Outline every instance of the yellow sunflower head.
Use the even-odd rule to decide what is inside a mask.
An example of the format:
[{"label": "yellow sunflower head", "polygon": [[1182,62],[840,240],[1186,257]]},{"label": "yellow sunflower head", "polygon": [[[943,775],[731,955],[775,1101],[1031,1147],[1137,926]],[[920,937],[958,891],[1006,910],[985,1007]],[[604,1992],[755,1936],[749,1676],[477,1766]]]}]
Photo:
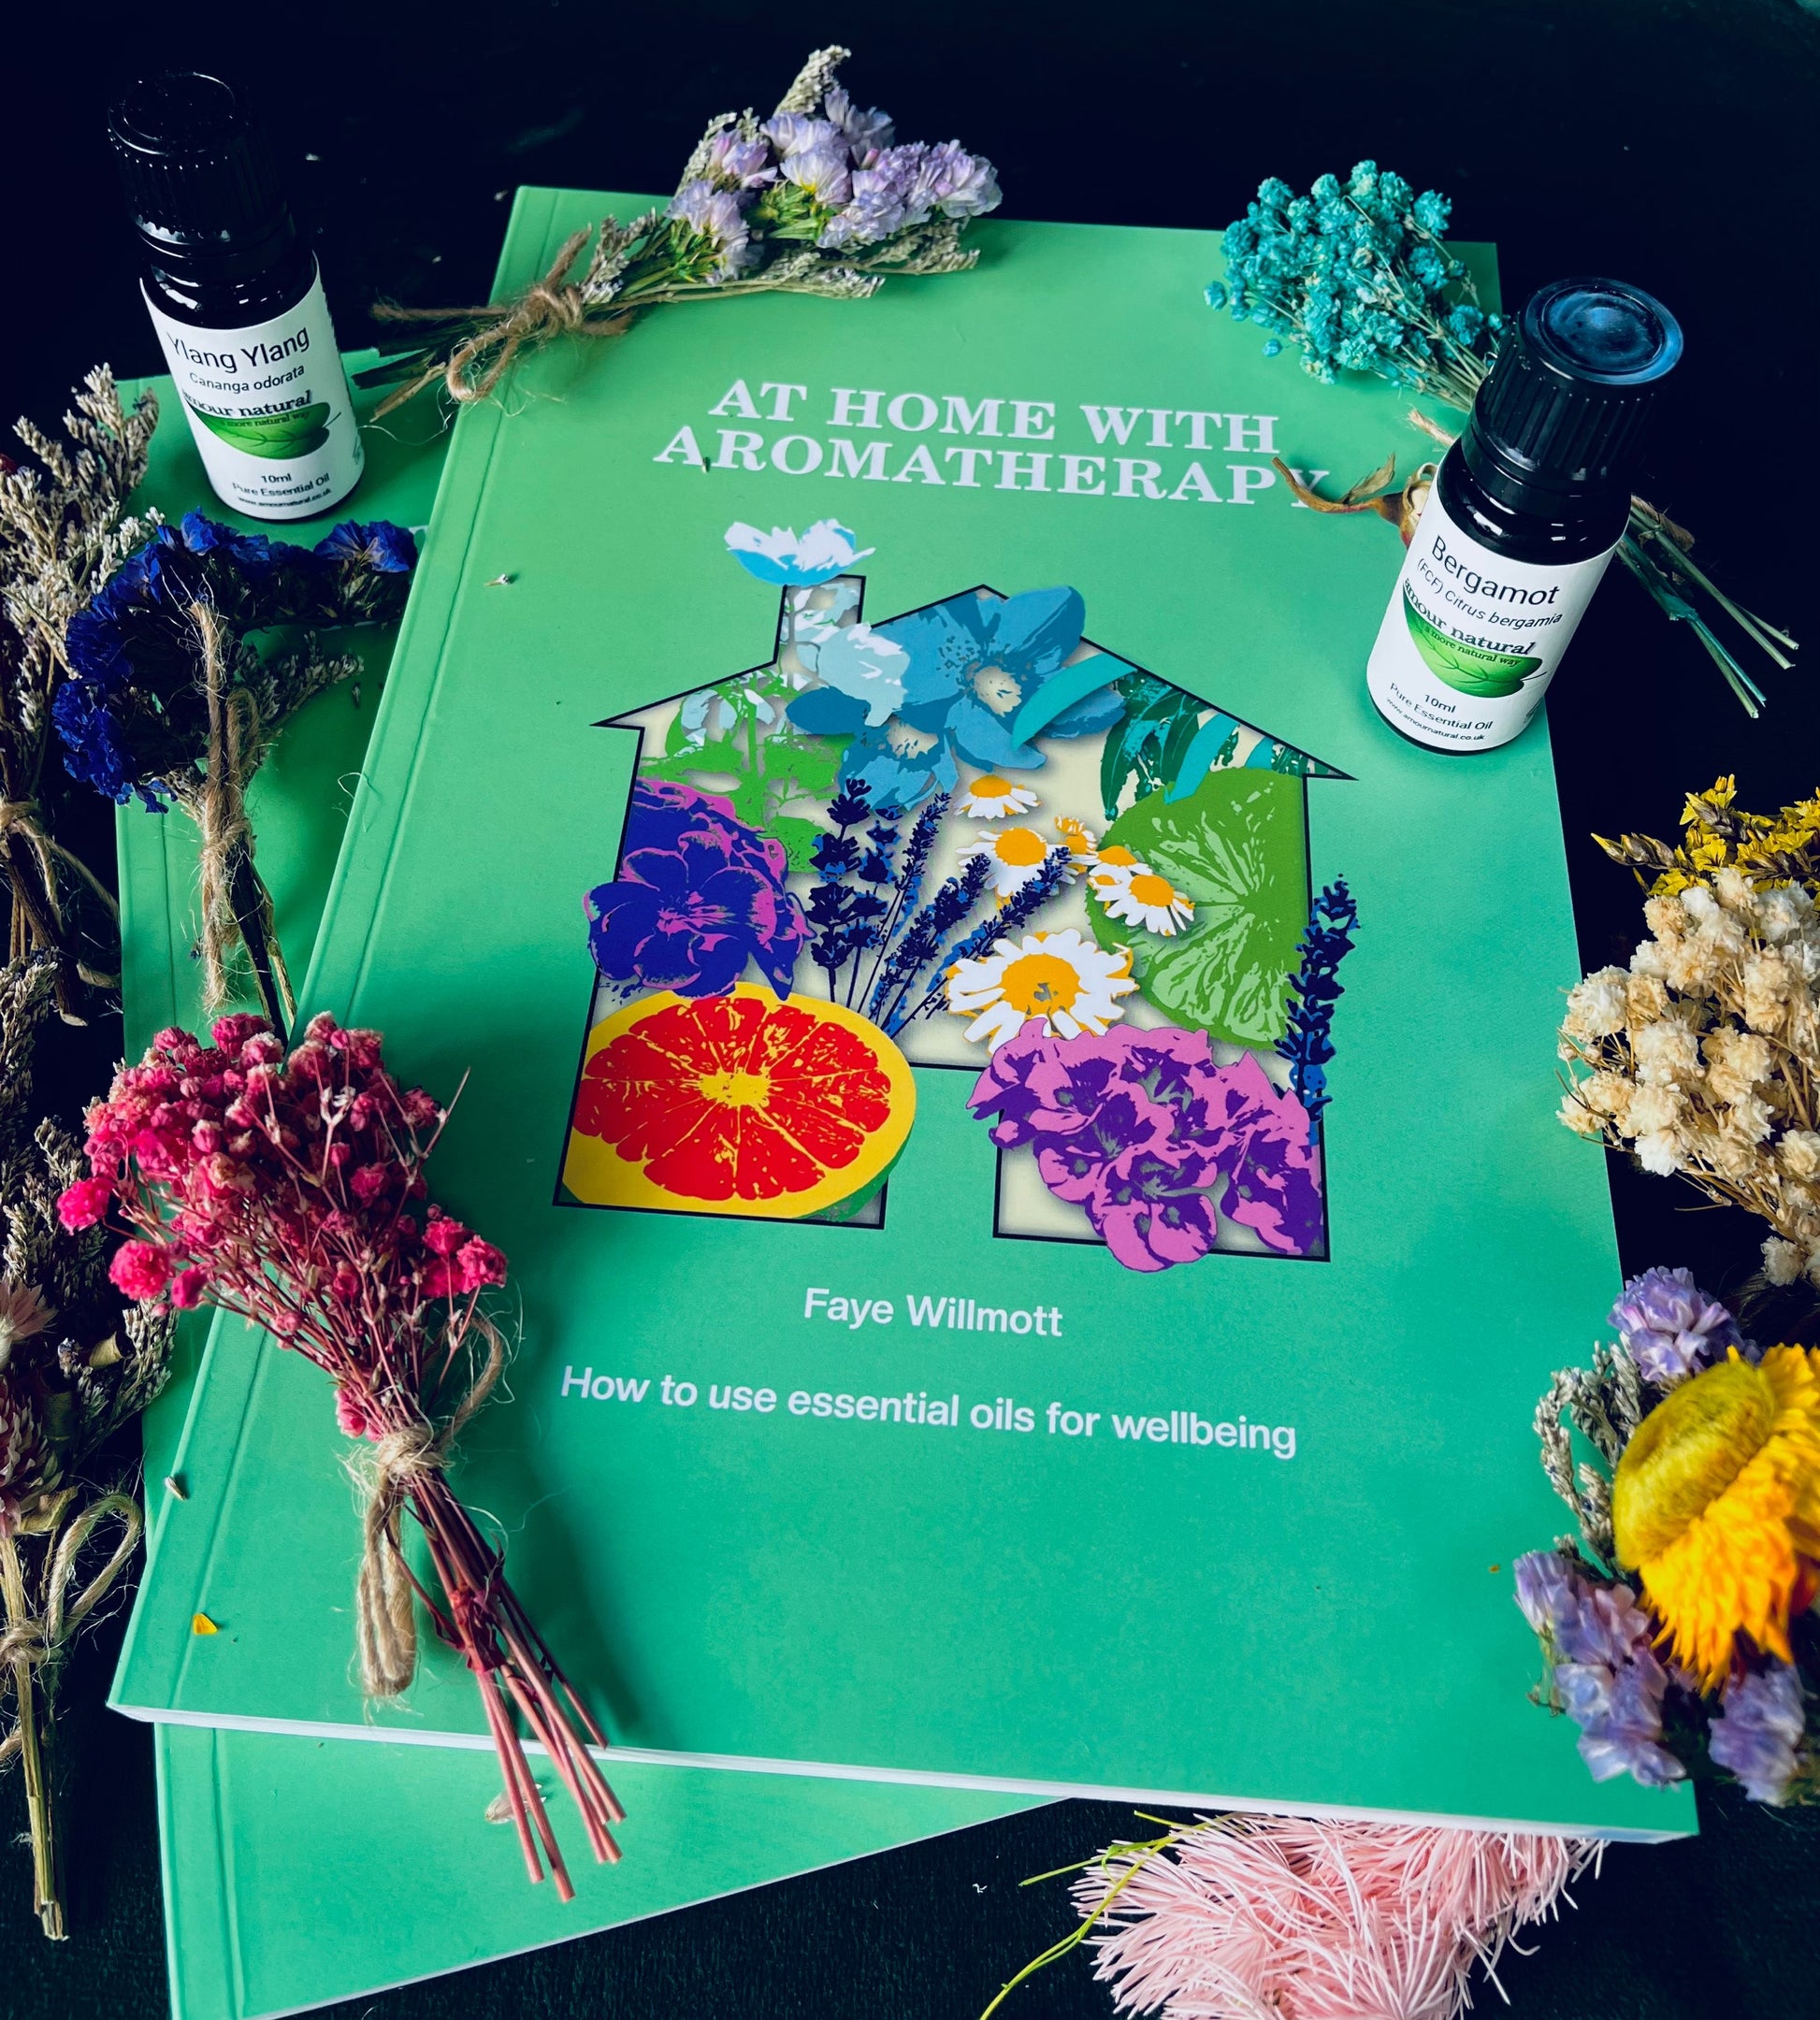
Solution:
[{"label": "yellow sunflower head", "polygon": [[1638,1572],[1677,1660],[1712,1689],[1727,1674],[1739,1632],[1748,1635],[1756,1647],[1791,1661],[1787,1619],[1813,1591],[1813,1563],[1820,1555],[1820,1357],[1795,1347],[1769,1349],[1755,1367],[1731,1350],[1727,1361],[1678,1386],[1642,1422],[1619,1461],[1612,1490],[1613,1535],[1620,1565]]}]

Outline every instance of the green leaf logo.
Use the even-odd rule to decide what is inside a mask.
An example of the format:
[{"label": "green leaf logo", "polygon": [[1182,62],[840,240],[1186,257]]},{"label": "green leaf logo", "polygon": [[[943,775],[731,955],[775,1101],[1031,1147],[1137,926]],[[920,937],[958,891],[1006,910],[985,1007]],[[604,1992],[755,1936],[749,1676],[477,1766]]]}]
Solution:
[{"label": "green leaf logo", "polygon": [[211,415],[191,409],[202,425],[224,442],[249,454],[267,460],[289,460],[308,455],[322,448],[328,440],[327,425],[331,410],[325,402],[276,415],[229,418]]},{"label": "green leaf logo", "polygon": [[1445,684],[1475,699],[1502,699],[1514,694],[1543,663],[1538,656],[1510,653],[1461,642],[1437,628],[1418,612],[1406,584],[1404,594],[1404,614],[1414,646],[1426,666]]}]

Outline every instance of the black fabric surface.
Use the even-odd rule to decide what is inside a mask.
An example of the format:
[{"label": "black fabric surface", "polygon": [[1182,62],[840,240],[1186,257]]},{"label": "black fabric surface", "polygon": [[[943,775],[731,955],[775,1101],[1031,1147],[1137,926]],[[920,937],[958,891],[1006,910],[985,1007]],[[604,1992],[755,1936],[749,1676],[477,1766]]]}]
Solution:
[{"label": "black fabric surface", "polygon": [[[1820,654],[1809,473],[1814,462],[1813,224],[1820,0],[1301,0],[1301,5],[922,5],[898,16],[836,4],[768,10],[729,0],[636,9],[585,0],[519,0],[509,7],[347,5],[155,10],[98,0],[6,21],[7,407],[51,422],[80,371],[104,357],[124,375],[162,368],[135,281],[101,124],[108,94],[139,69],[190,63],[256,82],[298,206],[315,234],[342,341],[371,340],[361,310],[379,292],[419,302],[484,299],[514,183],[667,189],[709,112],[776,99],[807,48],[838,39],[857,49],[846,79],[917,137],[958,136],[999,164],[1008,215],[1219,228],[1269,172],[1298,184],[1367,155],[1454,196],[1456,232],[1499,242],[1507,300],[1563,273],[1611,271],[1657,291],[1684,321],[1687,350],[1656,435],[1648,495],[1698,532],[1708,571]],[[1139,1828],[1123,1807],[1074,1803],[330,2012],[339,2019],[863,2015],[969,2020],[1008,1974],[1071,1926],[1062,1883],[1017,1884]],[[1561,1924],[1500,1973],[1520,2020],[1820,2015],[1811,1937],[1820,1907],[1820,1814],[1767,1812],[1726,1796],[1703,1800],[1697,1841],[1613,1852]],[[1820,786],[1813,670],[1774,676],[1764,720],[1747,721],[1696,643],[1614,570],[1573,646],[1550,704],[1583,960],[1625,960],[1640,929],[1636,887],[1586,839],[1590,830],[1671,832],[1683,791],[1735,771],[1746,804],[1771,807]],[[102,1709],[119,1623],[88,1641],[67,1675],[60,1768],[73,1940],[57,1949],[38,1936],[23,1850],[0,1854],[0,2013],[7,2020],[147,2020],[166,2010],[150,1736]],[[1735,1290],[1755,1265],[1757,1224],[1614,1162],[1611,1179],[1626,1269],[1685,1261],[1713,1291]],[[1107,2016],[1110,1997],[1077,1954],[1013,1997],[1012,2017]],[[78,1103],[119,1050],[117,1023],[60,1041],[63,1097]],[[1410,1046],[1444,1078],[1448,1041],[1411,1003]],[[0,1832],[24,1827],[18,1774],[0,1782]],[[97,801],[90,861],[105,861],[108,824]],[[1243,1688],[1205,1651],[1210,1690]]]}]

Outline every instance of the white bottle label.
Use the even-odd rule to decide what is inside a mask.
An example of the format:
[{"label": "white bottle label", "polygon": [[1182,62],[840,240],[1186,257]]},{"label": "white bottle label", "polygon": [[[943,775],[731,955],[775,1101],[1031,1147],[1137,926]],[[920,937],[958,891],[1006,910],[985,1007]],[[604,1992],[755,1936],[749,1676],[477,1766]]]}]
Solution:
[{"label": "white bottle label", "polygon": [[205,329],[173,321],[147,296],[147,302],[211,487],[224,502],[249,514],[269,520],[300,519],[326,510],[350,493],[360,476],[365,456],[319,276],[296,306],[276,319],[238,328]]},{"label": "white bottle label", "polygon": [[1494,748],[1516,738],[1534,714],[1616,545],[1603,554],[1561,565],[1523,563],[1498,556],[1462,530],[1443,507],[1437,488],[1430,491],[1367,665],[1367,689],[1379,711],[1410,739],[1435,749],[1466,752]]}]

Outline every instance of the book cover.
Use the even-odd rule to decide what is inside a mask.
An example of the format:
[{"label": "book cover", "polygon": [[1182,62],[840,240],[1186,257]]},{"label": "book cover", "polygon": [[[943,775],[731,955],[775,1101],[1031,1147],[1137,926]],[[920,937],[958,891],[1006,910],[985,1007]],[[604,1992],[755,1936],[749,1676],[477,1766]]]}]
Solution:
[{"label": "book cover", "polygon": [[[460,1488],[507,1526],[519,1591],[632,1760],[1653,1834],[1692,1828],[1687,1795],[1596,1784],[1524,1695],[1535,1659],[1505,1561],[1550,1505],[1526,1434],[1535,1392],[1619,1280],[1602,1163],[1554,1122],[1553,1028],[1576,956],[1546,727],[1468,764],[1414,750],[1370,711],[1360,671],[1398,559],[1383,526],[1301,510],[1271,461],[1343,478],[1412,438],[1394,388],[1320,385],[1202,303],[1218,240],[1189,232],[991,224],[975,273],[893,285],[864,307],[778,296],[670,313],[606,347],[555,347],[456,424],[442,507],[468,535],[436,544],[414,594],[307,989],[310,1006],[382,1029],[404,1074],[464,1096],[438,1157],[440,1191],[511,1256],[524,1329],[510,1401],[472,1427]],[[223,1324],[189,1429],[202,1490],[165,1534],[116,1685],[120,1707],[156,1717],[485,1743],[465,1679],[435,1656],[404,1707],[365,1717],[336,1639],[353,1562],[297,1543],[341,1489],[301,1430],[326,1407],[316,1373]],[[520,281],[610,198],[521,192],[506,258]]]},{"label": "book cover", "polygon": [[[574,1937],[962,1826],[1026,1806],[1030,1799],[962,1790],[629,1768],[618,1778],[636,1813],[621,1868],[576,1868],[576,1902],[526,1886],[513,1833],[484,1819],[499,1782],[485,1755],[166,1725],[154,1737],[172,2010],[178,2020],[246,2020],[315,2006]],[[249,802],[281,938],[301,973],[313,943],[381,691],[393,633],[348,634],[368,666],[360,681],[317,697],[286,728],[250,789]],[[160,1027],[200,1019],[195,830],[184,813],[151,814],[135,803],[117,815],[126,1051],[137,1056]],[[428,521],[447,440],[426,413],[376,439],[354,511],[418,528]],[[181,1322],[174,1376],[143,1417],[148,1519],[153,1541],[182,1481],[179,1451],[208,1320],[198,1312]],[[156,436],[141,500],[174,517],[194,507],[257,530],[210,498],[188,434],[166,427]],[[452,1848],[426,1884],[425,1844]],[[292,535],[318,538],[336,513]],[[332,1457],[337,1437],[324,1426],[321,1446]],[[350,1529],[356,1518],[350,1501],[337,1519]],[[168,407],[168,382],[148,382]]]}]

